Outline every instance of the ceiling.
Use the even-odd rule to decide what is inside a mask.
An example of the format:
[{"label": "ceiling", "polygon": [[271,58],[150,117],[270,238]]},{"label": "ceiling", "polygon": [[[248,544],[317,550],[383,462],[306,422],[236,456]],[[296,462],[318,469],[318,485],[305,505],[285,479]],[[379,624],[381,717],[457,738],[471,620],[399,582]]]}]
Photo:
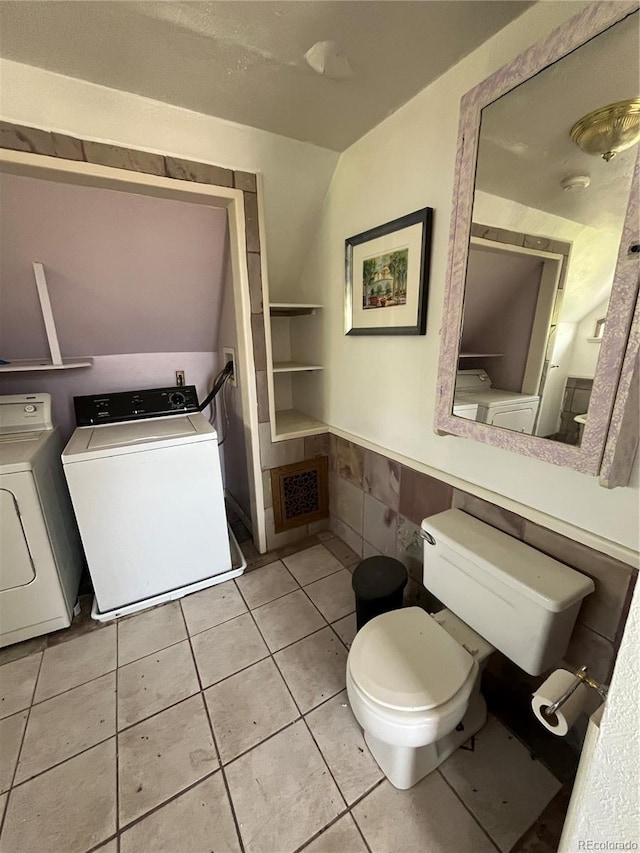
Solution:
[{"label": "ceiling", "polygon": [[[127,0],[82,2],[59,0],[2,2],[0,6],[0,53],[8,59],[137,94],[340,151],[346,148],[534,3],[521,0],[385,0],[338,2],[315,0],[204,2],[131,2]],[[303,56],[316,41],[334,40],[346,56],[353,72],[349,79],[335,80],[314,73]]]},{"label": "ceiling", "polygon": [[[608,163],[601,158],[583,153],[570,138],[570,131],[575,122],[593,110],[618,101],[640,97],[640,12],[636,12],[511,91],[483,110],[476,186],[483,191],[595,228],[606,229],[619,234],[623,223],[634,166],[638,153],[637,146],[619,153]],[[588,189],[567,191],[561,188],[561,180],[575,174],[589,176],[591,183]]]},{"label": "ceiling", "polygon": [[[511,199],[527,208],[552,214],[578,225],[568,270],[567,285],[562,310],[562,321],[577,322],[609,296],[618,248],[625,217],[638,146],[620,152],[609,162],[581,151],[569,136],[575,122],[591,111],[615,102],[640,97],[640,12],[635,12],[485,108],[482,112],[476,188],[496,197]],[[572,175],[589,176],[591,183],[587,189],[562,190],[561,180]],[[538,234],[553,237],[548,221]]]}]

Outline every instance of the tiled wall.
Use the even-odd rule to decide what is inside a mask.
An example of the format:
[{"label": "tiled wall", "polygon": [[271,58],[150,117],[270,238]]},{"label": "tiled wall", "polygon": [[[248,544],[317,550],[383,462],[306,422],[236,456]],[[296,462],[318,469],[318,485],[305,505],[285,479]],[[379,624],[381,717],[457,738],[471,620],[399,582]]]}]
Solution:
[{"label": "tiled wall", "polygon": [[588,409],[594,379],[586,379],[568,376],[566,383],[559,430],[554,439],[569,444],[575,445],[579,443],[579,426],[574,419],[576,415],[585,414]]},{"label": "tiled wall", "polygon": [[329,525],[329,519],[322,520],[299,526],[276,534],[274,526],[273,500],[271,488],[270,469],[322,456],[329,456],[329,435],[325,433],[319,435],[272,443],[270,425],[268,421],[259,424],[261,465],[262,469],[267,545],[269,551],[288,545],[305,537],[327,529]]},{"label": "tiled wall", "polygon": [[330,496],[331,530],[362,557],[384,554],[398,558],[405,564],[410,574],[409,597],[428,607],[432,604],[421,585],[423,541],[417,535],[421,519],[453,507],[457,507],[491,525],[591,577],[597,589],[583,603],[566,655],[566,664],[575,667],[586,664],[593,678],[609,683],[637,573],[632,567],[526,520],[497,506],[453,488],[445,483],[335,436],[330,437]]}]

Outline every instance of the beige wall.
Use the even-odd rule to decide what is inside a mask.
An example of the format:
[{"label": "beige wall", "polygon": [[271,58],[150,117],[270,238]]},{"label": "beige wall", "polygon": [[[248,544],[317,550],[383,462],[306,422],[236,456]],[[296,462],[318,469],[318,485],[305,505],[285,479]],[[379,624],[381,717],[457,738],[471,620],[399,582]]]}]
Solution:
[{"label": "beige wall", "polygon": [[38,260],[44,264],[51,303],[63,355],[69,357],[151,352],[216,352],[220,316],[223,268],[228,251],[226,210],[184,202],[6,174],[0,176],[3,215],[0,226],[0,282],[2,358],[21,359],[49,357],[31,263]]},{"label": "beige wall", "polygon": [[6,121],[99,141],[262,174],[264,179],[266,239],[273,294],[277,296],[296,286],[315,229],[320,206],[339,156],[333,151],[135,95],[67,77],[0,58],[1,97],[0,116]]},{"label": "beige wall", "polygon": [[[459,478],[590,533],[637,551],[639,543],[637,463],[630,487],[607,491],[598,485],[598,479],[460,438],[437,436],[433,428],[436,397],[438,359],[446,275],[460,96],[564,20],[581,10],[584,5],[539,3],[343,153],[324,204],[324,212],[303,278],[306,295],[326,303],[324,318],[326,379],[325,402],[320,413],[331,426],[431,468]],[[344,239],[427,205],[435,209],[427,336],[397,338],[344,336],[343,322]]]}]

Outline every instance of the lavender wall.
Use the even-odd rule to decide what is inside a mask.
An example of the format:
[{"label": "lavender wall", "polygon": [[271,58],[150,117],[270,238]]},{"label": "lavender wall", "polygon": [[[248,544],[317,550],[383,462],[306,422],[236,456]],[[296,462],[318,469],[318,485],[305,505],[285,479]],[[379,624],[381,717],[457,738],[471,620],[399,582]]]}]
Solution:
[{"label": "lavender wall", "polygon": [[195,384],[202,399],[217,372],[225,262],[228,252],[226,212],[200,205],[2,174],[0,188],[3,212],[0,235],[0,358],[37,358],[49,355],[30,262],[37,259],[45,264],[51,301],[63,356],[94,356],[93,368],[66,371],[0,374],[0,394],[43,392],[52,393],[55,419],[66,439],[75,425],[72,398],[76,395],[175,385],[175,370],[185,370],[187,384]]},{"label": "lavender wall", "polygon": [[[200,400],[204,399],[218,370],[218,355],[211,352],[185,352],[181,353],[138,353],[96,357],[92,368],[57,371],[0,374],[0,395],[50,392],[52,398],[54,422],[59,426],[65,442],[75,427],[73,396],[131,390],[175,385],[175,369],[185,370],[187,384],[196,384]],[[210,409],[203,413],[208,416]]]},{"label": "lavender wall", "polygon": [[0,179],[3,214],[0,235],[0,358],[40,358],[48,354],[31,264],[40,260],[44,265],[63,356],[89,356],[128,353],[216,351],[222,292],[222,276],[226,245],[226,212],[200,205],[97,188],[77,186],[4,174]]},{"label": "lavender wall", "polygon": [[470,251],[465,294],[462,350],[480,352],[504,352],[506,357],[492,360],[489,370],[494,387],[511,391],[521,391],[543,264],[539,258],[522,255],[515,256],[476,248]]}]

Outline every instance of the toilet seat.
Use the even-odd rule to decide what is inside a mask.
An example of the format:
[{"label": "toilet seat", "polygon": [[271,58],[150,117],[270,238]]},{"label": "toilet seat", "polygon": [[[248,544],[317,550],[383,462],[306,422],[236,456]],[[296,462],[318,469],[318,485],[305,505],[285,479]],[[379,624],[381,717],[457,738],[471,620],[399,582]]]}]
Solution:
[{"label": "toilet seat", "polygon": [[349,653],[348,664],[350,675],[357,688],[375,704],[397,711],[406,712],[428,711],[445,704],[461,691],[471,675],[475,678],[477,665],[472,656],[460,645],[428,614],[420,608],[414,607],[386,613],[368,622],[356,635]]}]

